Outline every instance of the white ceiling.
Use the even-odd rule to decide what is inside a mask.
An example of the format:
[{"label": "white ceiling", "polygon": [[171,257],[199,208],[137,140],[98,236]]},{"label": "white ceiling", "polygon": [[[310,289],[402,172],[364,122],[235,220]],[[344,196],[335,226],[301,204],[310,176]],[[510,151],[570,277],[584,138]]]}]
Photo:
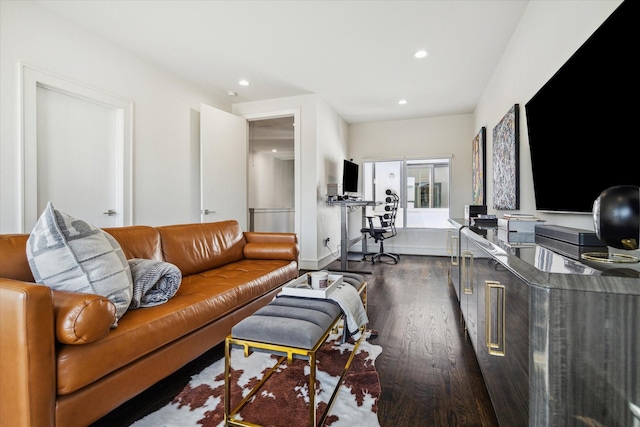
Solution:
[{"label": "white ceiling", "polygon": [[[221,96],[227,96],[228,91],[238,92],[232,103],[316,93],[349,123],[441,116],[472,113],[507,45],[528,3],[523,0],[330,1],[299,0],[295,1],[135,0],[53,0],[39,3],[127,50]],[[412,55],[419,48],[431,52],[427,58],[419,60]],[[237,85],[240,79],[247,79],[252,83],[246,87]],[[402,97],[408,101],[406,105],[397,105]]]}]

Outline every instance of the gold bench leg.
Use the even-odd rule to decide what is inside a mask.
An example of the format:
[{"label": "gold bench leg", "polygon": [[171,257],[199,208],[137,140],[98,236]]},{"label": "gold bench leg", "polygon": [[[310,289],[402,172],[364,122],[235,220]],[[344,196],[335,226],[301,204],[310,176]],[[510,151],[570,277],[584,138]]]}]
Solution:
[{"label": "gold bench leg", "polygon": [[310,415],[309,426],[316,426],[316,421],[317,413],[315,401],[316,395],[315,390],[316,368],[316,356],[315,352],[310,355],[309,363],[310,367],[309,384],[309,397]]},{"label": "gold bench leg", "polygon": [[[316,403],[316,383],[317,352],[341,320],[342,316],[340,316],[312,349],[305,349],[271,344],[233,338],[230,334],[225,340],[225,366],[224,415],[225,425],[230,426],[254,427],[259,425],[246,421],[234,419],[254,395],[255,395],[268,379],[286,359],[291,364],[295,355],[308,360],[310,369],[309,380],[309,405],[310,409],[309,420],[309,426],[314,427],[324,425],[342,384],[361,342],[364,338],[366,330],[364,325],[361,329],[361,336],[356,342],[330,399],[318,422]],[[231,350],[233,345],[243,347],[245,358],[249,355],[253,349],[264,350],[283,355],[271,369],[238,405],[231,409],[231,386],[230,382],[231,364]]]}]

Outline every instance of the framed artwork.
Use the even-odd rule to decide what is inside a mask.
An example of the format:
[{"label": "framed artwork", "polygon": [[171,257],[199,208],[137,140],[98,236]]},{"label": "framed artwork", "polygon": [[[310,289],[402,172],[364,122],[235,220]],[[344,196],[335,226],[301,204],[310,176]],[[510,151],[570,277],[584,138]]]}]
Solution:
[{"label": "framed artwork", "polygon": [[493,205],[494,209],[502,210],[509,209],[519,209],[519,105],[515,104],[505,115],[493,129]]},{"label": "framed artwork", "polygon": [[472,142],[472,205],[486,205],[486,128],[482,127]]}]

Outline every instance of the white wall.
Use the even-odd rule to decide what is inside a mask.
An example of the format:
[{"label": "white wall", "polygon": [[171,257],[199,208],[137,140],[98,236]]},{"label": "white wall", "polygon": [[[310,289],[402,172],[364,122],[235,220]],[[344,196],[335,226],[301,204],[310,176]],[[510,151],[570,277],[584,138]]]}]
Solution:
[{"label": "white wall", "polygon": [[270,231],[295,232],[295,218],[294,181],[295,177],[294,160],[276,158],[269,153],[250,150],[248,164],[248,206],[250,210],[251,226],[253,231]]},{"label": "white wall", "polygon": [[[301,259],[302,268],[312,268],[331,255],[322,245],[322,238],[328,237],[338,246],[340,237],[339,209],[325,204],[326,183],[340,181],[342,158],[352,158],[358,163],[364,159],[413,157],[453,153],[451,214],[460,217],[471,196],[471,141],[482,125],[487,127],[489,160],[492,152],[491,131],[510,106],[516,103],[521,105],[520,163],[521,167],[521,212],[535,212],[524,105],[621,2],[617,0],[595,1],[531,1],[474,114],[457,116],[347,125],[330,107],[315,95],[287,98],[234,105],[235,114],[256,113],[300,107],[302,117],[299,192]],[[209,93],[116,47],[34,3],[1,1],[0,6],[0,198],[0,233],[18,232],[21,189],[18,62],[22,62],[132,101],[134,105],[133,177],[134,223],[155,225],[199,221],[198,139],[200,102],[228,111],[232,108],[225,93]],[[444,240],[427,232],[411,232],[394,240],[403,253],[438,253],[443,250]],[[591,217],[587,215],[541,214],[550,222],[592,230]],[[492,205],[492,182],[488,179],[488,206]],[[493,176],[490,160],[486,176]]]},{"label": "white wall", "polygon": [[306,95],[261,101],[234,104],[232,108],[234,113],[240,115],[253,115],[292,109],[300,109],[300,129],[300,164],[299,174],[296,178],[299,183],[296,206],[300,220],[299,238],[301,251],[300,258],[301,268],[314,269],[321,267],[323,259],[330,255],[328,250],[322,247],[322,236],[329,236],[332,242],[340,243],[340,217],[338,208],[327,206],[326,201],[326,184],[339,173],[341,177],[342,160],[346,157],[348,128],[345,122],[321,99],[316,95]]},{"label": "white wall", "polygon": [[[212,94],[142,60],[32,2],[4,2],[0,4],[0,103],[0,146],[1,150],[0,233],[29,232],[19,229],[21,194],[21,148],[19,122],[19,81],[18,64],[22,62],[43,70],[132,101],[134,105],[133,142],[133,224],[159,225],[199,221],[199,107],[204,103],[226,111],[233,110],[225,93]],[[303,218],[300,225],[301,265],[306,268],[317,268],[322,244],[316,237],[335,231],[332,241],[339,241],[339,215],[335,221],[336,210],[327,208],[324,197],[326,187],[325,158],[334,156],[340,160],[346,156],[347,126],[326,104],[313,95],[251,103],[235,108],[235,114],[256,113],[299,108],[304,116],[300,133],[303,144],[300,160],[303,165],[298,196]],[[323,144],[318,148],[320,137]]]},{"label": "white wall", "polygon": [[230,108],[226,95],[209,93],[166,72],[113,45],[33,2],[12,2],[0,1],[0,131],[0,233],[23,232],[19,228],[21,196],[21,147],[19,121],[19,62],[24,63],[51,73],[132,101],[134,105],[133,144],[133,220],[135,224],[157,225],[199,221],[199,105],[205,103],[229,112]]},{"label": "white wall", "polygon": [[[489,213],[501,215],[509,211],[493,210],[492,157],[492,129],[514,103],[520,104],[520,212],[535,213],[549,223],[593,230],[592,215],[551,214],[536,212],[524,105],[570,57],[622,2],[617,0],[593,1],[531,1],[520,22],[473,115],[360,124],[350,126],[349,154],[357,160],[368,158],[399,158],[449,152],[453,153],[451,217],[464,217],[464,205],[471,202],[471,142],[482,126],[487,127],[487,202]],[[404,231],[403,235],[384,243],[387,250],[405,253],[444,254],[444,239],[439,232],[424,232]]]},{"label": "white wall", "polygon": [[[327,183],[342,183],[343,160],[347,158],[348,134],[349,127],[325,102],[320,101],[318,107],[318,124],[317,167],[317,183],[316,187],[317,205],[317,225],[316,246],[318,254],[318,263],[317,268],[321,268],[336,258],[335,254],[339,254],[341,235],[341,207],[327,205]],[[323,247],[323,239],[330,238],[330,250]]]},{"label": "white wall", "polygon": [[[349,156],[358,162],[374,159],[397,159],[442,156],[451,156],[451,215],[455,217],[464,217],[464,205],[470,203],[472,193],[471,182],[471,143],[474,136],[472,115],[458,115],[454,116],[355,124],[350,125],[349,140]],[[423,230],[409,229],[399,230],[397,236],[385,242],[385,250],[407,254],[445,255],[445,230]],[[361,218],[354,216],[350,223],[352,229],[356,227]],[[377,250],[369,244],[368,251]]]},{"label": "white wall", "polygon": [[[535,213],[549,223],[590,230],[594,229],[592,215],[566,214],[549,214],[537,212],[535,206],[531,164],[524,106],[622,2],[617,0],[606,1],[531,1],[522,17],[518,26],[476,109],[474,116],[474,131],[476,132],[483,126],[487,126],[487,178],[492,177],[493,171],[491,163],[492,143],[492,129],[512,105],[520,103],[520,212]],[[502,214],[506,211],[493,212],[493,187],[491,179],[487,179],[487,194],[489,213]]]},{"label": "white wall", "polygon": [[294,207],[294,201],[293,197],[294,191],[294,161],[278,159],[269,154],[256,151],[251,151],[249,154],[248,177],[249,181],[248,202],[248,208],[271,208]]}]

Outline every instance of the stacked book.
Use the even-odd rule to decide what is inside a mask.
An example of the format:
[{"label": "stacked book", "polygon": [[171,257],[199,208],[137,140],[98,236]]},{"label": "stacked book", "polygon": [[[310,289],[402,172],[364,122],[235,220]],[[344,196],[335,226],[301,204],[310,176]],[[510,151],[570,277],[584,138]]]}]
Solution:
[{"label": "stacked book", "polygon": [[499,229],[502,229],[508,232],[530,233],[534,235],[536,225],[542,225],[545,221],[531,214],[510,213],[512,214],[504,214],[502,218],[498,218],[497,224]]}]

